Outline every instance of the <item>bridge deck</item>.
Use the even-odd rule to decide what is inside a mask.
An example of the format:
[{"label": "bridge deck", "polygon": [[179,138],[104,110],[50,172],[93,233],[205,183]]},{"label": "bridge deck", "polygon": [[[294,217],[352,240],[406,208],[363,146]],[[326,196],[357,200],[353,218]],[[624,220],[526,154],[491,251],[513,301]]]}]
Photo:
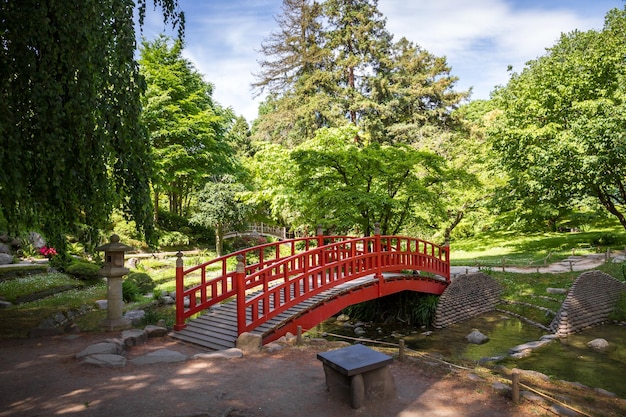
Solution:
[{"label": "bridge deck", "polygon": [[[187,322],[187,326],[181,330],[170,332],[171,336],[180,340],[198,345],[213,350],[221,350],[235,347],[237,336],[237,308],[236,299],[228,302],[211,307],[208,311],[196,318]],[[344,293],[354,291],[358,289],[377,284],[374,274],[342,283],[300,303],[254,329],[251,333],[261,335],[263,338],[274,331],[300,315]],[[385,281],[410,278],[432,280],[446,283],[445,278],[441,277],[430,278],[394,273],[383,273]],[[255,293],[248,295],[253,298]]]}]

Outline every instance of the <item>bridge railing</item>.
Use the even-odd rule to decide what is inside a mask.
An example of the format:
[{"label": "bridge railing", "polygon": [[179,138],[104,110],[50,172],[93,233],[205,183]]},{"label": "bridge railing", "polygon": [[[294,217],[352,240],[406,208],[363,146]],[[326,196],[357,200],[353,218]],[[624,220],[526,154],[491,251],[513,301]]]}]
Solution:
[{"label": "bridge railing", "polygon": [[[318,247],[281,260],[265,268],[248,275],[242,273],[237,275],[237,301],[238,333],[249,331],[299,303],[323,291],[348,281],[372,274],[380,281],[379,291],[383,282],[382,272],[409,270],[418,270],[440,275],[449,283],[450,269],[448,248],[415,238],[408,237],[376,235],[372,237],[355,238]],[[245,293],[256,289],[259,293],[246,299]]]},{"label": "bridge railing", "polygon": [[[300,251],[306,251],[318,246],[348,239],[346,236],[324,236],[320,234],[313,237],[303,237],[269,243],[238,251],[189,268],[185,270],[182,251],[177,254],[176,269],[176,319],[175,330],[179,330],[185,327],[185,320],[197,313],[225,300],[237,295],[236,278],[236,265],[239,260],[245,264],[244,274],[250,275],[286,258],[291,257]],[[212,277],[212,273],[216,275]]]}]

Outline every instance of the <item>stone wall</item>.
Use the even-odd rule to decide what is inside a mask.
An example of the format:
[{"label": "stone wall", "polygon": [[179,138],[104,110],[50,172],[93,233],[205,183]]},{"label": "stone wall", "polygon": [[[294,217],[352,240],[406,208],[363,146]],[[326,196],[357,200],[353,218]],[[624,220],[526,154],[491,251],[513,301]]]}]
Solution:
[{"label": "stone wall", "polygon": [[503,290],[499,283],[485,273],[478,272],[470,274],[457,276],[447,288],[440,297],[437,307],[434,324],[434,328],[443,328],[466,319],[488,312],[493,311],[499,302]]},{"label": "stone wall", "polygon": [[601,271],[593,270],[580,275],[572,285],[565,300],[550,326],[551,331],[560,337],[575,333],[590,327],[601,324],[607,321],[617,302],[621,292],[626,291],[626,284]]}]

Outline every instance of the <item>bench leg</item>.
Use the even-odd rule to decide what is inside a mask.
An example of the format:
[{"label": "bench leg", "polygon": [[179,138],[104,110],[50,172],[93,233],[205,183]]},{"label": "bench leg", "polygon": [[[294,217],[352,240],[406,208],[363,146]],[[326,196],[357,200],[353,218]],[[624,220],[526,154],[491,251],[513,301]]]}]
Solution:
[{"label": "bench leg", "polygon": [[362,407],[365,397],[365,386],[363,376],[362,374],[358,374],[351,377],[350,385],[351,399],[351,404],[354,409],[358,409]]}]

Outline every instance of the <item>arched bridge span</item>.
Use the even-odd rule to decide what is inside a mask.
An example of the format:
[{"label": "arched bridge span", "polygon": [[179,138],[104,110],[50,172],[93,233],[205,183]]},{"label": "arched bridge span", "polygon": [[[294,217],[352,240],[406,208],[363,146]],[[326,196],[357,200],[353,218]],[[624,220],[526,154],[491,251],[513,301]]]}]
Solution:
[{"label": "arched bridge span", "polygon": [[[415,238],[375,234],[369,237],[327,236],[306,237],[271,243],[240,251],[185,270],[181,253],[177,261],[177,315],[174,336],[213,348],[232,347],[237,336],[245,331],[261,334],[266,343],[299,326],[307,330],[349,305],[405,290],[441,294],[449,282],[449,265],[448,248]],[[208,309],[207,313],[191,321],[187,321],[191,316]],[[211,344],[218,339],[225,339],[225,343],[215,346]],[[417,274],[410,271],[421,271],[427,275]]]}]

